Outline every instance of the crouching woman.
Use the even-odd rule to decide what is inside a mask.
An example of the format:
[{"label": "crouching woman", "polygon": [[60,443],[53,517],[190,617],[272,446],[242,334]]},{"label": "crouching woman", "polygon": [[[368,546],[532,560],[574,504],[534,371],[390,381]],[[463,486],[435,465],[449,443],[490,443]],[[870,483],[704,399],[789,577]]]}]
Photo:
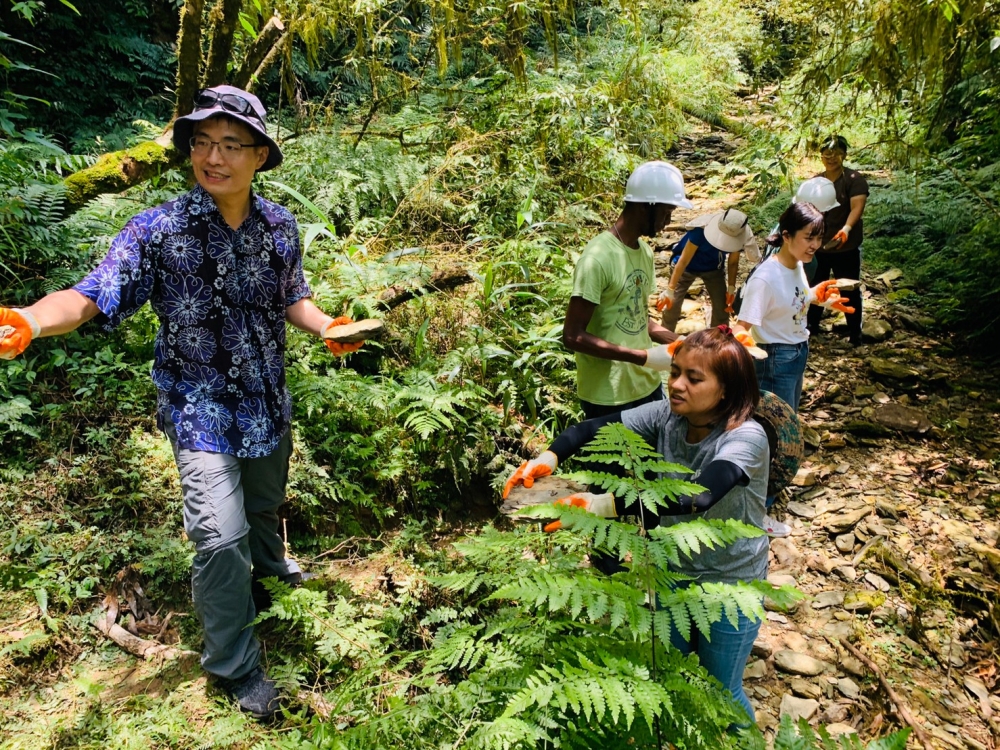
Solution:
[{"label": "crouching woman", "polygon": [[[581,423],[566,429],[538,459],[524,463],[508,481],[505,493],[522,481],[528,486],[581,449],[606,424],[619,422],[657,447],[665,460],[689,468],[694,474],[677,474],[673,477],[695,482],[706,489],[700,494],[680,498],[659,517],[661,527],[692,520],[693,515],[708,519],[733,519],[761,529],[765,513],[769,463],[769,443],[764,429],[752,418],[760,398],[752,357],[726,326],[696,332],[675,344],[668,382],[669,398]],[[754,712],[742,686],[743,671],[761,623],[740,613],[736,628],[725,618],[712,625],[710,641],[692,629],[691,641],[684,641],[676,631],[671,634],[671,644],[685,654],[696,652],[703,667],[727,689],[753,719]],[[725,547],[704,550],[690,558],[684,558],[676,571],[699,582],[738,583],[766,579],[768,563],[768,538],[762,536],[739,539]],[[612,517],[640,512],[622,506],[611,494],[597,495],[586,493],[565,499],[598,515]]]}]

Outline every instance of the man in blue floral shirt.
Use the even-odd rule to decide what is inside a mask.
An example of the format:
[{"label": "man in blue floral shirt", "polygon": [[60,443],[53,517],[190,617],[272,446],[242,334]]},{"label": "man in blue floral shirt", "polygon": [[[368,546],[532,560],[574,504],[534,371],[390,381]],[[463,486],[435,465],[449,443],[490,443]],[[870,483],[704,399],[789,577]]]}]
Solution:
[{"label": "man in blue floral shirt", "polygon": [[[277,508],[284,500],[291,445],[290,431],[291,403],[285,380],[286,322],[323,338],[348,318],[332,318],[316,307],[304,276],[296,220],[288,210],[252,193],[254,173],[274,168],[283,161],[279,147],[266,133],[264,108],[255,96],[228,85],[200,91],[194,112],[174,122],[173,145],[190,156],[197,186],[187,194],[136,215],[113,241],[103,262],[72,289],[56,292],[23,310],[0,308],[0,358],[21,354],[33,338],[66,333],[94,318],[109,332],[149,301],[159,320],[152,377],[158,391],[157,420],[173,446],[184,495],[184,526],[197,551],[192,568],[193,601],[204,631],[203,666],[237,699],[241,708],[260,718],[271,718],[277,707],[278,693],[259,665],[261,651],[249,625],[257,613],[251,592],[259,579],[274,576],[294,584],[302,579],[298,565],[287,557],[278,530]],[[334,354],[347,354],[360,346],[325,342]]]}]

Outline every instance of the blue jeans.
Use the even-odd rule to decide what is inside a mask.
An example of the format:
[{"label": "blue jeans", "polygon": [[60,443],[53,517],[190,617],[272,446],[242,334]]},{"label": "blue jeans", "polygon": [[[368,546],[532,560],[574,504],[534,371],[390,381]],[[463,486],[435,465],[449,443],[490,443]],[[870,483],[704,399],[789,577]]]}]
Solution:
[{"label": "blue jeans", "polygon": [[743,688],[743,673],[754,642],[759,632],[762,622],[746,617],[741,611],[738,618],[738,624],[735,629],[725,617],[710,626],[711,641],[706,639],[692,626],[691,641],[685,641],[675,628],[671,626],[670,644],[684,654],[696,653],[702,666],[730,692],[735,700],[745,709],[751,721],[755,720],[755,712]]},{"label": "blue jeans", "polygon": [[[809,349],[808,340],[797,344],[763,344],[759,346],[768,353],[767,359],[753,360],[760,390],[772,392],[792,407],[797,414],[803,387],[804,375]],[[766,499],[766,507],[770,508],[775,501],[775,497],[769,495]]]},{"label": "blue jeans", "polygon": [[767,352],[768,358],[753,361],[760,389],[772,392],[787,403],[797,414],[803,387],[804,375],[809,351],[808,340],[797,344],[763,344],[759,346]]}]

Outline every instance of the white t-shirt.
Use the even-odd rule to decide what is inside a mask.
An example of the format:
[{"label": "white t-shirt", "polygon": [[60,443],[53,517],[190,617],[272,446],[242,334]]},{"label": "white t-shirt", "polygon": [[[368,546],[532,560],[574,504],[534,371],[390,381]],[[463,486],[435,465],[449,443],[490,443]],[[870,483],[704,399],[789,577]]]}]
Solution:
[{"label": "white t-shirt", "polygon": [[801,262],[797,263],[795,269],[790,269],[779,262],[776,256],[772,256],[757,269],[747,282],[739,315],[739,319],[752,324],[751,334],[758,343],[769,344],[798,344],[808,339],[807,318],[809,285]]}]

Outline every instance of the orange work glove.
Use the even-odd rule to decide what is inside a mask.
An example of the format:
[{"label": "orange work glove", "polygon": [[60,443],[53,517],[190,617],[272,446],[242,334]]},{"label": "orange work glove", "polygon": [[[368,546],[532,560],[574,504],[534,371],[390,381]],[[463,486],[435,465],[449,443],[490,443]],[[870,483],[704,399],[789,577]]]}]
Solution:
[{"label": "orange work glove", "polygon": [[337,356],[340,356],[355,352],[363,346],[364,342],[346,343],[339,343],[325,339],[333,327],[345,325],[355,322],[349,317],[345,315],[335,318],[325,325],[321,332],[321,336],[326,340],[324,342],[330,352]]},{"label": "orange work glove", "polygon": [[519,484],[531,489],[535,480],[552,474],[558,465],[558,457],[552,451],[545,451],[537,458],[530,461],[525,461],[521,465],[507,481],[504,488],[502,496],[506,500],[512,488]]},{"label": "orange work glove", "polygon": [[848,237],[851,230],[851,227],[848,225],[844,225],[831,239],[840,243],[840,244],[844,244],[848,241]]},{"label": "orange work glove", "polygon": [[812,303],[825,308],[831,309],[849,314],[854,312],[855,308],[844,305],[844,298],[840,294],[834,279],[829,279],[813,287],[810,291],[810,299]]},{"label": "orange work glove", "polygon": [[746,331],[742,331],[735,334],[734,338],[747,349],[756,347],[758,345],[750,333]]},{"label": "orange work glove", "polygon": [[661,292],[658,297],[656,304],[656,309],[660,311],[672,309],[674,302],[675,291],[669,287]]},{"label": "orange work glove", "polygon": [[24,310],[8,308],[0,308],[0,359],[12,359],[24,352],[33,339],[40,336],[41,330],[39,324],[32,314]]},{"label": "orange work glove", "polygon": [[[599,494],[585,492],[575,494],[556,501],[555,505],[566,505],[580,508],[604,518],[617,517],[613,494],[609,493]],[[548,534],[563,528],[562,522],[558,520],[546,525],[543,530]]]},{"label": "orange work glove", "polygon": [[726,295],[726,303],[725,312],[731,315],[735,314],[734,311],[733,306],[736,296],[736,286],[729,286]]},{"label": "orange work glove", "polygon": [[679,336],[677,339],[666,346],[666,351],[668,355],[672,358],[675,356],[678,349],[685,338],[684,336]]}]

